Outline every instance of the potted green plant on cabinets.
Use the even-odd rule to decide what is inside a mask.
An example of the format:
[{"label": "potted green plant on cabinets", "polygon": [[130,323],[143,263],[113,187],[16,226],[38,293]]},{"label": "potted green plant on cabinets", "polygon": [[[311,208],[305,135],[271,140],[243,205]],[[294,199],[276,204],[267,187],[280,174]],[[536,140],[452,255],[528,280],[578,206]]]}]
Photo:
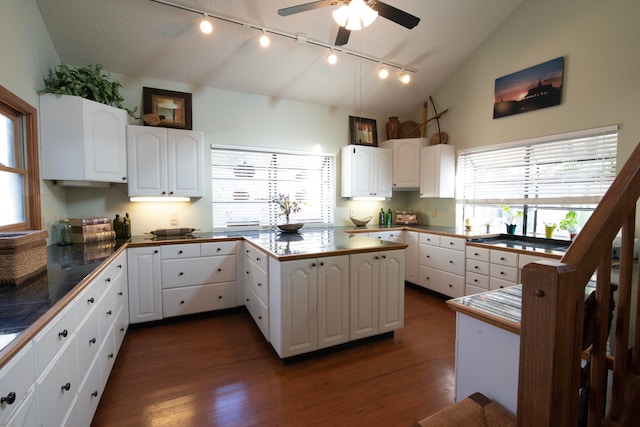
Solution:
[{"label": "potted green plant on cabinets", "polygon": [[126,110],[128,114],[132,116],[136,113],[137,107],[131,110],[123,107],[122,103],[125,99],[120,95],[119,90],[122,86],[119,82],[113,79],[107,71],[103,72],[103,68],[101,64],[91,65],[87,65],[83,67],[75,67],[62,63],[53,70],[50,70],[49,77],[44,77],[44,88],[39,92],[46,93],[77,96],[111,106]]},{"label": "potted green plant on cabinets", "polygon": [[515,234],[517,223],[518,218],[523,217],[523,211],[511,209],[509,205],[500,205],[503,213],[503,219],[506,226],[507,232],[509,234]]},{"label": "potted green plant on cabinets", "polygon": [[567,213],[564,219],[560,221],[559,226],[560,229],[568,231],[570,237],[572,241],[577,233],[577,227],[578,223],[577,218],[577,213],[571,209]]}]

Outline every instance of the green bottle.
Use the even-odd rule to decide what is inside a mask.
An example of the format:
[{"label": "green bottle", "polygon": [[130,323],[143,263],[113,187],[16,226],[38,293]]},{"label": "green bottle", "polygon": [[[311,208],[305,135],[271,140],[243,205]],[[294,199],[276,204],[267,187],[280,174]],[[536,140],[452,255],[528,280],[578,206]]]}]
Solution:
[{"label": "green bottle", "polygon": [[383,209],[381,207],[381,210],[379,216],[379,225],[381,226],[385,225],[386,219],[385,214]]},{"label": "green bottle", "polygon": [[390,209],[388,209],[388,211],[386,214],[386,218],[385,223],[387,226],[391,226],[392,224],[392,213]]},{"label": "green bottle", "polygon": [[123,236],[123,222],[120,218],[120,214],[116,214],[114,219],[113,222],[113,230],[114,230],[116,234],[116,238],[122,238]]}]

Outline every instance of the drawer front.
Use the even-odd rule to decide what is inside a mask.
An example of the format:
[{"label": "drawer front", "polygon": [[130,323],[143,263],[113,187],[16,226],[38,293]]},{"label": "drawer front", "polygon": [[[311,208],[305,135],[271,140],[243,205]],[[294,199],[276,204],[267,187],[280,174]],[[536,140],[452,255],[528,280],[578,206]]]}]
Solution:
[{"label": "drawer front", "polygon": [[245,304],[249,312],[265,338],[269,342],[270,338],[269,333],[269,314],[267,306],[260,300],[250,288],[246,288]]},{"label": "drawer front", "polygon": [[95,308],[80,326],[77,332],[76,342],[78,353],[78,370],[81,380],[95,357],[101,344],[99,321],[100,312],[98,308]]},{"label": "drawer front", "polygon": [[428,245],[439,246],[440,244],[441,236],[427,233],[420,233],[419,236],[419,243]]},{"label": "drawer front", "polygon": [[511,267],[500,265],[495,264],[491,264],[491,271],[490,276],[493,278],[497,278],[503,280],[512,282],[514,285],[518,280],[518,269],[515,267]]},{"label": "drawer front", "polygon": [[397,231],[375,232],[368,233],[368,237],[376,238],[382,240],[387,241],[398,242],[402,242],[402,230]]},{"label": "drawer front", "polygon": [[35,426],[39,425],[38,414],[39,416],[36,400],[36,391],[32,388],[27,394],[22,404],[15,409],[10,419],[6,420],[6,427],[14,427]]},{"label": "drawer front", "polygon": [[236,254],[237,241],[222,241],[220,242],[206,242],[201,244],[200,252],[200,256],[216,256],[225,255]]},{"label": "drawer front", "polygon": [[490,279],[488,276],[474,273],[472,272],[466,272],[466,281],[467,285],[471,285],[480,288],[484,289],[485,291],[489,289],[489,285]]},{"label": "drawer front", "polygon": [[454,298],[464,296],[464,277],[421,265],[420,269],[421,273],[420,281],[420,285],[429,289]]},{"label": "drawer front", "polygon": [[49,368],[36,384],[36,387],[39,397],[42,426],[60,426],[60,425],[72,403],[75,396],[78,390],[79,384],[75,357],[76,351],[74,337],[71,340],[55,359]]},{"label": "drawer front", "polygon": [[245,256],[260,266],[264,271],[268,271],[268,259],[267,255],[250,244],[245,244]]},{"label": "drawer front", "polygon": [[262,301],[266,305],[268,305],[268,276],[265,270],[261,269],[257,264],[250,260],[248,260],[246,264],[245,273],[245,283]]},{"label": "drawer front", "polygon": [[163,260],[168,259],[178,259],[198,257],[200,256],[200,243],[191,243],[189,244],[163,245],[161,247],[161,257]]},{"label": "drawer front", "polygon": [[103,379],[105,385],[113,368],[117,354],[115,348],[115,341],[114,328],[110,328],[107,333],[106,337],[100,350],[99,355],[101,378]]},{"label": "drawer front", "polygon": [[467,283],[465,287],[465,295],[467,296],[481,293],[489,291],[486,289],[474,286]]},{"label": "drawer front", "polygon": [[466,256],[468,260],[473,259],[481,261],[490,262],[490,250],[486,248],[482,248],[466,245]]},{"label": "drawer front", "polygon": [[8,418],[11,413],[17,409],[30,388],[35,383],[34,354],[32,343],[27,343],[0,371],[0,396],[5,397],[11,393],[15,393],[15,401],[11,404],[5,403],[0,406],[0,426]]},{"label": "drawer front", "polygon": [[465,270],[465,252],[426,245],[420,245],[420,264],[423,265],[459,275],[463,275]]},{"label": "drawer front", "polygon": [[74,305],[76,310],[76,318],[78,322],[82,322],[82,321],[92,308],[97,306],[106,289],[104,285],[106,276],[106,271],[104,271],[95,278],[81,293],[74,301]]},{"label": "drawer front", "polygon": [[43,330],[38,333],[34,339],[36,360],[36,377],[42,374],[58,352],[72,337],[77,324],[75,318],[74,304],[70,304],[49,323]]},{"label": "drawer front", "polygon": [[490,271],[489,266],[490,264],[487,262],[466,258],[466,271],[479,274],[486,275],[488,276]]},{"label": "drawer front", "polygon": [[78,426],[89,425],[94,415],[101,397],[103,388],[102,385],[100,369],[100,360],[96,358],[90,368],[90,371],[85,381],[81,386],[78,392],[78,397],[75,402],[66,421],[65,425],[70,426]]},{"label": "drawer front", "polygon": [[162,288],[165,289],[205,284],[227,282],[236,280],[236,255],[226,255],[228,256],[194,258],[179,260],[162,260]]},{"label": "drawer front", "polygon": [[490,280],[490,285],[488,289],[493,290],[510,287],[516,285],[516,283],[509,281],[508,281],[493,277],[491,277]]},{"label": "drawer front", "polygon": [[490,262],[493,264],[497,264],[509,266],[514,267],[518,267],[518,254],[514,252],[503,251],[495,250],[490,250]]},{"label": "drawer front", "polygon": [[464,238],[451,237],[447,236],[441,236],[440,241],[440,246],[444,248],[452,249],[461,251],[465,251],[466,241]]},{"label": "drawer front", "polygon": [[163,318],[172,317],[194,313],[198,313],[222,309],[234,307],[237,305],[236,300],[236,287],[235,283],[223,283],[221,284],[213,284],[163,290]]},{"label": "drawer front", "polygon": [[122,306],[119,310],[114,323],[114,336],[115,340],[116,354],[119,350],[126,334],[128,328],[129,322],[129,314],[127,306]]}]

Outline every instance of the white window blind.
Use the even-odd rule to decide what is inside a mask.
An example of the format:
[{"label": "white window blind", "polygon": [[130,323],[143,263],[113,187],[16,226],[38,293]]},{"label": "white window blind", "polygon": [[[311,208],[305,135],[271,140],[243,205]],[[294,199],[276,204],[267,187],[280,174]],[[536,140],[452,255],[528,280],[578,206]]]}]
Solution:
[{"label": "white window blind", "polygon": [[296,222],[329,224],[333,222],[334,202],[335,160],[333,155],[308,153],[269,151],[259,149],[212,146],[212,193],[213,227],[218,228],[245,226],[257,227],[274,226],[285,221],[284,217],[279,217],[280,210],[276,204],[271,202],[279,194],[289,195],[291,200],[299,201],[304,203],[300,212],[291,215],[290,222]]},{"label": "white window blind", "polygon": [[618,133],[617,125],[604,127],[467,150],[461,150],[458,155],[458,201],[467,204],[497,204],[520,205],[526,204],[549,205],[568,205],[598,203],[611,184],[616,174],[617,137]]}]

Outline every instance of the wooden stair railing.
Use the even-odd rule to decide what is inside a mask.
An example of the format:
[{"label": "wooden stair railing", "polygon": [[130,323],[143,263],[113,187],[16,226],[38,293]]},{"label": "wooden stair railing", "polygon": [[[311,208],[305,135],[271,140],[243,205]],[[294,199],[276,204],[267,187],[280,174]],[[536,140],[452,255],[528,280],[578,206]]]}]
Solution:
[{"label": "wooden stair railing", "polygon": [[[524,267],[521,278],[523,283],[517,426],[578,426],[578,417],[584,313],[585,287],[597,272],[595,313],[593,327],[593,344],[589,351],[591,362],[588,401],[588,426],[630,426],[640,422],[640,329],[640,291],[637,295],[635,310],[631,312],[633,288],[639,285],[632,280],[636,207],[640,194],[640,143],[629,158],[579,234],[559,262],[535,262]],[[609,334],[609,322],[613,240],[621,230],[621,244],[618,267],[619,273],[616,294],[616,310],[612,327],[615,331],[613,356],[607,354],[607,341]],[[607,386],[608,366],[612,366],[612,378],[609,392]],[[636,326],[630,345],[629,333],[631,323]]]}]

